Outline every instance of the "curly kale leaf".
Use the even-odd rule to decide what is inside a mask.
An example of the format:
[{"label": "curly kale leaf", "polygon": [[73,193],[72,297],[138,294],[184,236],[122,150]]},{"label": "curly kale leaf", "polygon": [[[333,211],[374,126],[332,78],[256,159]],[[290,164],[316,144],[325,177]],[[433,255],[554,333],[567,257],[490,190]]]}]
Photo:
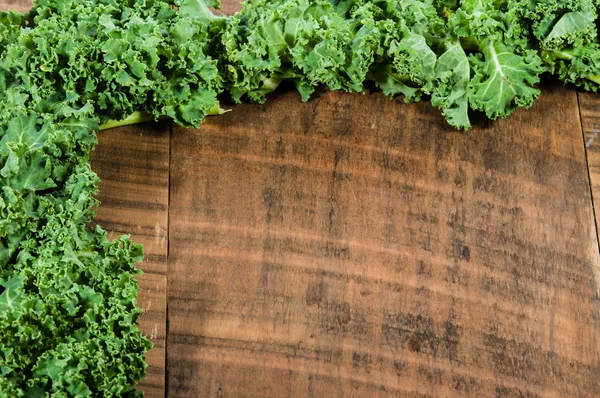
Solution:
[{"label": "curly kale leaf", "polygon": [[598,91],[600,80],[600,45],[598,41],[597,25],[598,21],[597,0],[540,1],[510,0],[509,5],[510,9],[509,18],[514,26],[520,27],[515,31],[537,48],[547,70],[564,83],[570,83],[591,91]]},{"label": "curly kale leaf", "polygon": [[540,91],[532,86],[539,82],[539,77],[543,71],[540,59],[535,51],[527,51],[522,55],[518,54],[517,48],[505,46],[502,42],[492,41],[482,43],[482,56],[472,56],[470,59],[474,75],[470,83],[469,102],[473,109],[484,111],[488,117],[493,120],[499,117],[506,117],[520,107],[529,108],[539,95]]},{"label": "curly kale leaf", "polygon": [[600,43],[594,43],[585,46],[572,48],[566,48],[559,50],[549,50],[541,52],[543,59],[549,70],[563,82],[573,84],[586,90],[596,92],[600,91]]},{"label": "curly kale leaf", "polygon": [[[0,193],[0,246],[6,248],[6,252],[0,250],[0,266],[9,260],[15,246],[19,241],[14,238],[25,231],[36,227],[38,218],[47,210],[47,202],[44,198],[48,195],[54,195],[63,188],[73,173],[81,175],[83,165],[87,164],[89,153],[96,141],[94,130],[96,124],[94,119],[80,119],[72,117],[63,120],[59,123],[52,121],[51,115],[40,115],[32,112],[26,113],[13,109],[2,114],[0,125],[0,185],[3,189]],[[92,190],[89,197],[94,193],[95,176],[90,184],[83,184]],[[82,215],[78,218],[83,223],[89,222],[92,218]]]},{"label": "curly kale leaf", "polygon": [[558,50],[565,47],[582,46],[597,41],[597,30],[596,26],[597,10],[593,0],[508,0],[507,18],[514,27],[514,31],[522,37],[534,43],[535,47],[545,50]]},{"label": "curly kale leaf", "polygon": [[419,101],[423,94],[429,91],[437,56],[435,51],[431,48],[435,34],[444,24],[433,4],[427,1],[399,2],[388,0],[348,0],[335,2],[339,13],[351,19],[373,22],[377,31],[377,42],[374,59],[368,69],[367,80],[371,81],[387,95],[394,97],[403,95],[405,101]]},{"label": "curly kale leaf", "polygon": [[442,113],[450,125],[460,129],[469,129],[471,125],[468,114],[469,106],[469,86],[471,78],[471,70],[468,57],[458,39],[446,42],[446,51],[439,56],[436,63],[434,71],[434,78],[431,91],[431,99],[432,105],[442,109]]},{"label": "curly kale leaf", "polygon": [[20,30],[26,26],[26,18],[23,14],[13,11],[0,11],[0,53],[3,53],[5,50],[7,45],[13,42],[18,36],[20,34]]},{"label": "curly kale leaf", "polygon": [[436,53],[432,50],[423,36],[406,30],[402,33],[392,24],[379,24],[386,36],[379,52],[375,63],[371,66],[368,79],[373,81],[387,95],[394,97],[403,94],[405,101],[417,101],[421,99],[422,94],[430,91],[429,87],[432,82],[434,69],[437,59]]},{"label": "curly kale leaf", "polygon": [[155,119],[167,115],[183,126],[199,126],[203,119],[217,104],[217,96],[222,90],[222,79],[217,66],[217,60],[211,56],[220,29],[217,22],[210,23],[198,17],[197,8],[202,1],[188,1],[181,4],[185,12],[174,12],[171,3],[164,1],[149,1],[143,2],[103,0],[67,1],[44,0],[37,2],[30,14],[30,28],[21,30],[19,35],[7,45],[6,54],[0,61],[0,85],[7,90],[20,93],[29,107],[41,113],[57,113],[64,107],[78,109],[90,104],[102,122],[112,119],[123,119],[137,110],[153,115]]},{"label": "curly kale leaf", "polygon": [[213,7],[216,9],[220,9],[220,0],[178,0],[176,3],[179,15],[201,21],[210,23],[216,19],[223,18],[217,16],[211,11],[209,7]]},{"label": "curly kale leaf", "polygon": [[57,212],[46,218],[46,225],[38,233],[26,233],[15,263],[0,272],[0,285],[3,291],[0,297],[0,396],[75,396],[82,397],[105,396],[133,396],[142,394],[131,387],[146,373],[143,355],[150,347],[150,343],[141,334],[136,325],[141,311],[135,306],[138,288],[134,276],[137,272],[133,266],[134,262],[141,260],[141,248],[124,237],[110,243],[101,229],[87,231],[84,226],[68,219],[68,215]]},{"label": "curly kale leaf", "polygon": [[265,95],[272,91],[285,79],[295,83],[304,100],[308,99],[316,86],[323,84],[334,90],[344,90],[350,92],[361,92],[368,68],[372,60],[377,38],[377,32],[373,24],[368,21],[347,20],[339,15],[335,7],[326,0],[280,0],[276,1],[250,0],[244,3],[242,11],[231,17],[223,35],[224,54],[223,61],[227,73],[230,95],[238,102],[244,97],[259,102],[265,102]]},{"label": "curly kale leaf", "polygon": [[80,110],[60,120],[54,115],[5,108],[0,111],[0,278],[0,396],[134,396],[140,394],[132,388],[145,374],[144,354],[152,346],[138,328],[139,309],[136,305],[138,287],[134,275],[139,273],[133,264],[142,260],[142,248],[123,237],[111,243],[100,228],[91,231],[85,227],[95,215],[98,178],[89,165],[89,154],[96,142],[97,120]]},{"label": "curly kale leaf", "polygon": [[[469,106],[473,109],[483,111],[491,119],[506,117],[521,107],[529,108],[539,95],[539,90],[534,87],[540,80],[540,76],[545,72],[541,59],[536,51],[528,48],[528,42],[523,38],[511,36],[512,28],[508,13],[509,7],[501,3],[466,0],[448,17],[448,31],[453,32],[469,55],[470,73],[470,80],[467,93]],[[468,127],[468,123],[460,122],[456,127]]]}]

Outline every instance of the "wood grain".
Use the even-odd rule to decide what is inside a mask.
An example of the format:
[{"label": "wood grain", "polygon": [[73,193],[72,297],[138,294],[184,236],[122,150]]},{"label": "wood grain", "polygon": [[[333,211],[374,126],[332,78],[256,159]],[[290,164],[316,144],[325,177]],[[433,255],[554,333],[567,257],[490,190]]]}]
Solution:
[{"label": "wood grain", "polygon": [[579,99],[582,125],[584,134],[584,138],[587,155],[588,167],[591,184],[594,203],[596,226],[600,226],[600,97],[596,94],[580,92]]},{"label": "wood grain", "polygon": [[31,0],[0,0],[0,10],[15,10],[20,12],[24,12],[30,9],[31,7]]},{"label": "wood grain", "polygon": [[146,392],[147,397],[156,398],[165,396],[166,308],[167,265],[168,243],[169,163],[169,122],[158,124],[147,124],[99,132],[99,143],[92,155],[91,164],[101,179],[99,199],[101,202],[95,222],[108,231],[111,239],[123,234],[130,234],[133,241],[144,244],[144,262],[137,265],[145,273],[139,277],[140,289],[138,305],[143,311],[140,321],[141,331],[153,341],[154,347],[147,355],[148,377],[140,383],[140,389]]},{"label": "wood grain", "polygon": [[225,14],[230,15],[237,11],[241,10],[241,2],[238,0],[221,0],[221,11]]},{"label": "wood grain", "polygon": [[169,281],[168,390],[171,397],[474,396],[599,396],[600,322],[598,292],[599,261],[576,94],[558,87],[548,87],[532,110],[519,112],[510,119],[461,133],[448,129],[430,104],[405,105],[379,95],[353,96],[328,92],[303,105],[294,93],[279,94],[265,106],[237,106],[232,114],[208,120],[200,131],[175,128],[172,139]]}]

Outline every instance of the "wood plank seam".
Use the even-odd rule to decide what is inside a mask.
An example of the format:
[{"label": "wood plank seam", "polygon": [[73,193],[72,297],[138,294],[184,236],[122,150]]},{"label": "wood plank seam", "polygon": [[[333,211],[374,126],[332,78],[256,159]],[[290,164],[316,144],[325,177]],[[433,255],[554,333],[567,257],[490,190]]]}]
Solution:
[{"label": "wood plank seam", "polygon": [[[590,138],[586,139],[586,133],[584,127],[583,116],[581,106],[581,93],[577,92],[577,100],[580,126],[582,137],[582,141],[585,153],[584,154],[585,162],[587,170],[590,193],[590,197],[594,216],[594,222],[596,234],[596,239],[599,244],[598,249],[600,253],[600,237],[598,227],[598,210],[596,206],[596,199],[592,182],[592,177],[590,168],[589,155],[588,153],[594,141],[600,133],[600,130],[595,131]],[[598,285],[600,286],[600,280],[597,280]]]},{"label": "wood plank seam", "polygon": [[169,271],[170,238],[171,218],[170,219],[171,190],[171,174],[172,166],[171,168],[172,156],[172,144],[174,122],[171,120],[169,127],[169,137],[168,162],[169,166],[168,177],[168,188],[167,211],[167,255],[166,264],[167,268],[166,283],[166,313],[165,317],[166,321],[165,331],[166,329],[165,338],[165,361],[164,384],[164,394],[165,398],[168,398],[169,390],[169,357],[168,352],[169,346],[168,342],[169,338],[170,323],[169,318],[169,302],[168,298],[169,278],[168,279]]}]

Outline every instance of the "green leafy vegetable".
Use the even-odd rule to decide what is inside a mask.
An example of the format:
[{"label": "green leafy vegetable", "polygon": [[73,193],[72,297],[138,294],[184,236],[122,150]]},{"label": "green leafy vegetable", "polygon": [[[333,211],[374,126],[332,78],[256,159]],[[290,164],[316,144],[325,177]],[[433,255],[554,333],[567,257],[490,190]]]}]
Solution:
[{"label": "green leafy vegetable", "polygon": [[211,24],[197,18],[192,3],[177,13],[171,8],[172,4],[160,1],[67,1],[39,0],[28,16],[30,28],[26,29],[6,46],[6,55],[0,62],[0,81],[5,80],[4,89],[17,89],[31,108],[42,113],[61,113],[65,110],[78,109],[90,104],[101,121],[124,118],[135,111],[143,111],[157,119],[162,116],[172,117],[177,123],[187,126],[198,126],[217,102],[216,97],[222,90],[222,82],[215,59],[210,56],[214,40]]},{"label": "green leafy vegetable", "polygon": [[95,133],[97,126],[89,114],[56,121],[51,115],[5,109],[0,120],[0,187],[0,350],[0,397],[43,396],[48,393],[58,396],[120,396],[136,394],[132,388],[145,373],[144,354],[151,346],[136,327],[140,311],[136,306],[137,288],[135,262],[142,260],[142,248],[124,237],[110,243],[100,227],[90,230],[85,227],[94,217],[98,178],[89,165],[89,154],[96,142]]},{"label": "green leafy vegetable", "polygon": [[282,81],[287,80],[295,84],[303,99],[307,101],[317,85],[326,84],[330,89],[357,92],[363,91],[363,83],[373,58],[377,37],[377,32],[372,21],[343,18],[328,0],[254,0],[245,2],[241,12],[236,14],[229,20],[222,37],[224,46],[223,68],[228,78],[230,95],[238,102],[244,97],[264,103],[266,94],[276,89]]},{"label": "green leafy vegetable", "polygon": [[591,91],[598,91],[600,71],[600,47],[597,30],[598,18],[598,3],[592,0],[556,0],[548,1],[526,0],[510,0],[508,6],[510,10],[508,18],[514,28],[514,36],[527,41],[531,47],[537,51],[543,60],[546,69],[565,83],[572,83]]}]

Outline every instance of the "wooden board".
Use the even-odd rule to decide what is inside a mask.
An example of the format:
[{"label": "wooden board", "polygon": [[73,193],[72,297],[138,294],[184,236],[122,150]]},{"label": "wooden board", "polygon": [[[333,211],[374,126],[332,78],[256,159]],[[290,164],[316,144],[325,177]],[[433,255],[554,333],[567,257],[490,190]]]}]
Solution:
[{"label": "wooden board", "polygon": [[393,102],[379,94],[362,96],[326,93],[303,105],[295,93],[278,94],[266,106],[238,105],[233,113],[208,120],[201,130],[174,129],[172,140],[169,276],[168,390],[171,397],[476,396],[598,396],[600,392],[600,325],[598,291],[599,261],[576,95],[574,91],[550,86],[531,111],[520,111],[509,120],[490,123],[466,133],[449,130],[429,103],[410,105]]},{"label": "wooden board", "polygon": [[600,95],[589,93],[579,93],[579,100],[582,124],[584,135],[584,139],[587,155],[588,168],[594,202],[595,216],[597,230],[600,223]]},{"label": "wooden board", "polygon": [[140,383],[140,389],[146,392],[146,397],[157,398],[165,396],[166,302],[168,239],[169,167],[169,123],[164,122],[159,124],[148,124],[99,132],[99,143],[92,155],[91,164],[101,179],[99,199],[101,202],[95,222],[108,231],[111,239],[123,234],[130,234],[133,241],[144,244],[144,262],[137,265],[145,273],[139,277],[140,289],[138,305],[143,311],[140,321],[140,329],[153,342],[154,348],[147,353],[148,377]]},{"label": "wooden board", "polygon": [[241,10],[241,2],[238,0],[221,0],[221,11],[225,14],[230,15],[237,11]]},{"label": "wooden board", "polygon": [[31,0],[0,0],[0,10],[13,10],[21,12],[24,12],[30,9],[31,5]]}]

